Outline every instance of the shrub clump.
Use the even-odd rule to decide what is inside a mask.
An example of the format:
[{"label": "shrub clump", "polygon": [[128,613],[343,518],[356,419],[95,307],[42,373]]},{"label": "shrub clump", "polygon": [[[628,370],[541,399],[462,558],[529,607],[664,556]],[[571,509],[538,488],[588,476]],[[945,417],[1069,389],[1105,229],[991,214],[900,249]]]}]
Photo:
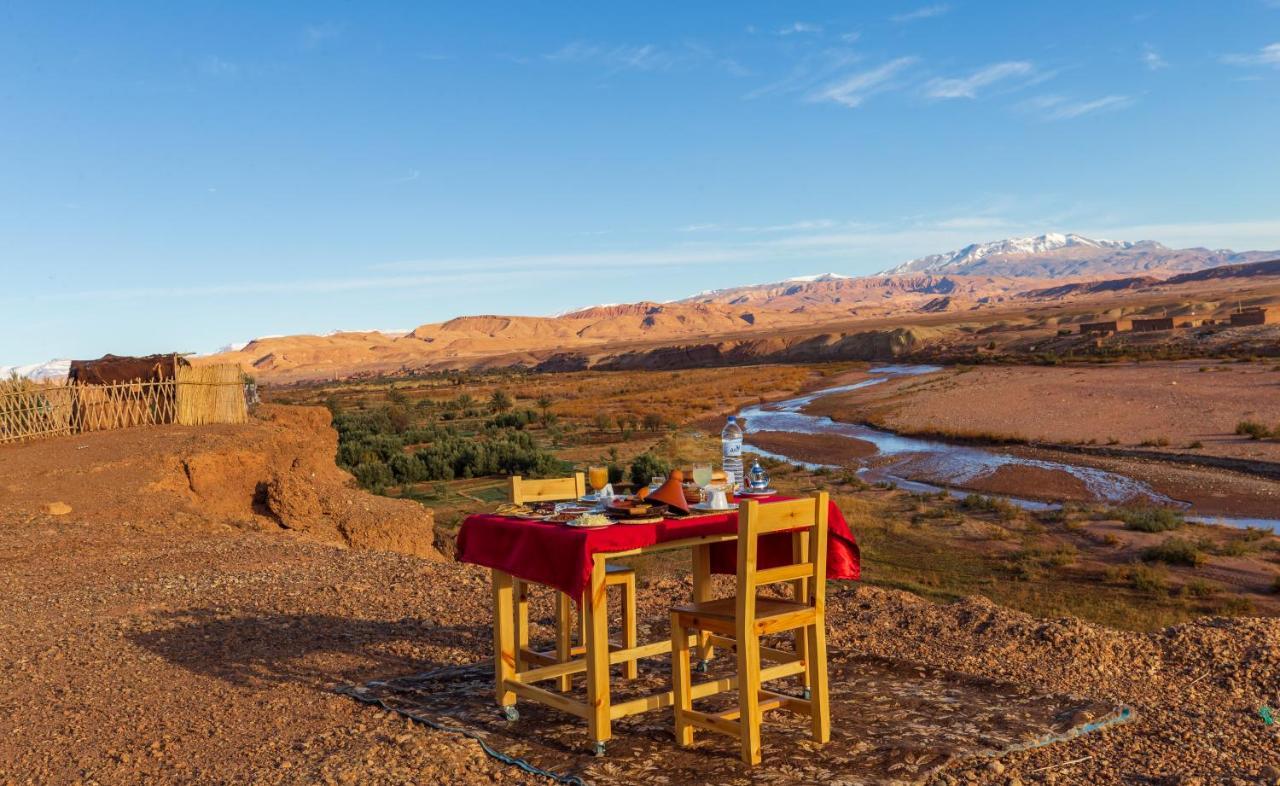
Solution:
[{"label": "shrub clump", "polygon": [[979,494],[969,494],[960,500],[959,506],[964,510],[974,512],[994,513],[998,519],[1008,521],[1016,518],[1020,515],[1021,511],[1017,506],[1003,499]]},{"label": "shrub clump", "polygon": [[1135,508],[1121,508],[1116,511],[1117,518],[1124,522],[1126,529],[1152,533],[1176,530],[1184,526],[1185,520],[1181,512],[1169,508],[1149,507],[1137,507]]},{"label": "shrub clump", "polygon": [[1255,421],[1246,420],[1238,422],[1235,431],[1236,435],[1247,436],[1251,439],[1258,440],[1278,435],[1277,433],[1263,424]]},{"label": "shrub clump", "polygon": [[647,451],[636,456],[633,460],[630,467],[630,477],[632,482],[637,488],[647,485],[652,477],[659,476],[666,477],[671,469],[670,463],[665,459],[651,452]]},{"label": "shrub clump", "polygon": [[1143,553],[1143,559],[1147,561],[1157,561],[1172,565],[1178,565],[1190,567],[1197,567],[1204,562],[1205,555],[1193,542],[1177,537],[1172,537],[1159,544],[1145,549]]}]

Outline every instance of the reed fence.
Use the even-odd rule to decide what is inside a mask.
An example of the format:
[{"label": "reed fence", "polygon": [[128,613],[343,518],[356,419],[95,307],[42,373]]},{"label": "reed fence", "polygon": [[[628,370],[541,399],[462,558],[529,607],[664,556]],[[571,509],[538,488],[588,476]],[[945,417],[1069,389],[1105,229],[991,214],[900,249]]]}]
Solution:
[{"label": "reed fence", "polygon": [[176,422],[185,425],[200,425],[214,423],[244,423],[247,418],[247,400],[244,375],[239,367],[233,364],[180,367],[176,368]]},{"label": "reed fence", "polygon": [[135,381],[100,385],[36,383],[26,380],[0,381],[0,443],[129,427],[166,424],[199,425],[215,423],[244,423],[247,419],[246,385],[239,367],[233,364],[196,367],[178,367],[176,379],[156,381]]}]

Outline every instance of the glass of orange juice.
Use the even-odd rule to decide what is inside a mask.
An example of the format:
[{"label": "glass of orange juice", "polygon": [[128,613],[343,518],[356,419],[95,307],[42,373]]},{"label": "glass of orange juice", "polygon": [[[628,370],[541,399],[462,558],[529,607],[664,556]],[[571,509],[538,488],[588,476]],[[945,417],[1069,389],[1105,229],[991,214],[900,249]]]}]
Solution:
[{"label": "glass of orange juice", "polygon": [[588,482],[597,495],[608,483],[608,468],[604,466],[590,466],[588,469]]}]

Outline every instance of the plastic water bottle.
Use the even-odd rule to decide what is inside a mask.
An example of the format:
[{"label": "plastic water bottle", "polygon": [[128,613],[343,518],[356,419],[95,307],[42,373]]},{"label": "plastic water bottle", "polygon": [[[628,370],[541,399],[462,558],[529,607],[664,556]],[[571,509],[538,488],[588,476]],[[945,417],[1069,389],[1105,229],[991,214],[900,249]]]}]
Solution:
[{"label": "plastic water bottle", "polygon": [[725,472],[732,475],[732,482],[740,484],[744,481],[742,456],[743,438],[743,432],[737,422],[736,416],[730,416],[726,425],[722,432],[722,465]]}]

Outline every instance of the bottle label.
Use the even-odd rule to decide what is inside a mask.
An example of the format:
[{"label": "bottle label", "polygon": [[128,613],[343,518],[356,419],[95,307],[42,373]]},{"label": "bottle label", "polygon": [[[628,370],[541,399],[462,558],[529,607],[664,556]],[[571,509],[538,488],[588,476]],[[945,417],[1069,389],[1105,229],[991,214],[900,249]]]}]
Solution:
[{"label": "bottle label", "polygon": [[742,449],[742,441],[727,441],[723,443],[723,455],[736,457],[741,455]]}]

